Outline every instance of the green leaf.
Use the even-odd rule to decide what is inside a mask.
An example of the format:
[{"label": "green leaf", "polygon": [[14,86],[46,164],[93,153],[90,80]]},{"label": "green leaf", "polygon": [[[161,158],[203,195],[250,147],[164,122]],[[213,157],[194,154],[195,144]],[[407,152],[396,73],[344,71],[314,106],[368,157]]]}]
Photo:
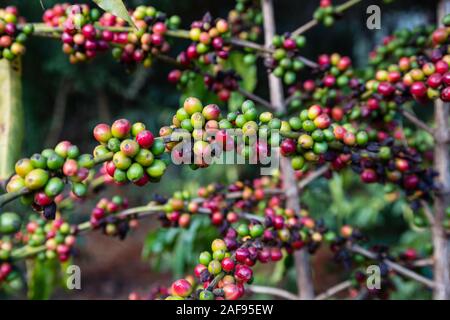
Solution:
[{"label": "green leaf", "polygon": [[58,274],[60,270],[59,265],[57,260],[41,260],[35,259],[35,260],[27,262],[28,280],[28,298],[34,300],[40,300],[49,299],[55,287],[58,283]]},{"label": "green leaf", "polygon": [[123,19],[128,22],[131,26],[135,26],[122,0],[93,0],[99,7],[108,12],[118,17]]},{"label": "green leaf", "polygon": [[217,103],[219,102],[216,94],[208,90],[204,83],[203,77],[200,75],[196,75],[195,78],[189,81],[180,98],[180,105],[182,105],[186,98],[191,97],[196,97],[202,101],[206,101],[209,103]]},{"label": "green leaf", "polygon": [[242,79],[241,84],[242,88],[247,91],[252,92],[256,88],[257,82],[257,69],[256,64],[251,64],[251,65],[244,63],[244,54],[240,52],[232,52],[227,60],[226,65],[229,69],[233,69],[240,75]]},{"label": "green leaf", "polygon": [[0,137],[0,180],[8,178],[13,171],[15,162],[20,155],[24,128],[23,121],[23,111],[21,95],[20,60],[18,59],[12,62],[2,59],[0,62]]},{"label": "green leaf", "polygon": [[233,91],[228,102],[228,107],[230,111],[237,111],[242,105],[245,99],[240,93]]}]

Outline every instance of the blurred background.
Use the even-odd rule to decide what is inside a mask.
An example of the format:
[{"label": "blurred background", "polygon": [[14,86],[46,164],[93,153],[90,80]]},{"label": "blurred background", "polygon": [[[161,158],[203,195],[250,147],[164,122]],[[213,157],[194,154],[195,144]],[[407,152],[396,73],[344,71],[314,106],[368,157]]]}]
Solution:
[{"label": "blurred background", "polygon": [[[138,69],[131,73],[105,53],[89,64],[71,65],[61,50],[61,42],[43,38],[32,37],[27,44],[27,53],[23,59],[23,98],[26,122],[23,155],[28,155],[55,144],[60,140],[69,140],[85,151],[93,148],[92,129],[98,122],[110,122],[118,118],[127,118],[133,121],[143,121],[154,133],[161,126],[166,124],[180,104],[180,92],[165,79],[172,66],[156,61],[151,69]],[[126,299],[131,291],[146,292],[155,284],[169,284],[171,280],[191,271],[199,252],[205,250],[217,232],[200,219],[187,230],[161,229],[157,221],[142,221],[139,229],[135,231],[124,242],[93,232],[81,239],[74,262],[82,268],[82,290],[69,291],[62,289],[54,279],[45,279],[45,283],[56,290],[41,290],[40,297],[62,299]],[[312,184],[302,196],[302,202],[314,217],[322,217],[332,226],[338,227],[345,223],[354,224],[369,236],[371,241],[397,245],[392,251],[413,247],[425,256],[429,252],[429,235],[421,226],[421,220],[395,195],[386,196],[382,186],[360,185],[358,177],[349,172],[327,181],[320,179]],[[318,27],[306,33],[308,44],[302,55],[314,59],[318,54],[338,52],[352,57],[356,67],[366,65],[369,51],[386,36],[399,27],[411,27],[435,21],[435,1],[415,1],[399,0],[387,5],[379,1],[365,1],[345,14],[345,21],[336,23],[332,28]],[[131,206],[146,204],[156,193],[166,195],[182,189],[195,191],[197,187],[213,182],[226,182],[256,176],[257,170],[248,166],[217,166],[192,172],[188,167],[172,166],[160,183],[140,188],[132,186],[121,188],[110,187],[99,196],[118,194],[128,197]],[[154,6],[170,15],[177,14],[182,18],[182,28],[188,28],[191,21],[199,19],[208,11],[215,17],[225,17],[234,6],[233,0],[140,1],[125,0],[126,5],[130,8],[143,4]],[[318,4],[319,0],[274,0],[278,34],[292,30],[309,20]],[[325,245],[313,259],[317,290],[321,291],[347,277],[350,271],[330,262],[332,256]],[[286,259],[276,264],[267,266],[258,273],[256,284],[277,285],[295,291],[293,261]],[[429,298],[431,293],[419,285],[399,278],[395,278],[398,291],[391,297],[396,299]],[[43,10],[39,0],[1,1],[1,6],[16,5],[29,22],[40,22]],[[382,30],[368,30],[365,25],[367,16],[366,9],[369,4],[379,4],[382,11]],[[71,217],[72,221],[81,221],[89,217],[89,210],[98,199],[92,199],[75,208]],[[261,96],[268,98],[266,73],[259,67],[256,92]],[[171,55],[175,56],[188,42],[179,39],[172,44]],[[46,9],[59,1],[41,0]],[[25,292],[17,298],[27,297]],[[18,207],[19,212],[26,209]]]}]

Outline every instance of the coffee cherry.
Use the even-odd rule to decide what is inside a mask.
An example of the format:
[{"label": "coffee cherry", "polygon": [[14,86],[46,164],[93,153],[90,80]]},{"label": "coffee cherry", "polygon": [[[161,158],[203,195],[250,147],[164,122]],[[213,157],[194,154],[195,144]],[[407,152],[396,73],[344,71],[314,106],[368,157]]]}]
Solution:
[{"label": "coffee cherry", "polygon": [[199,261],[202,265],[207,266],[211,262],[212,258],[211,254],[207,251],[205,251],[201,253],[199,257]]},{"label": "coffee cherry", "polygon": [[128,120],[124,119],[119,119],[121,120],[116,120],[111,127],[111,132],[112,136],[113,136],[120,139],[126,138],[130,132],[131,128],[131,124]]},{"label": "coffee cherry", "polygon": [[206,290],[202,290],[199,294],[199,299],[202,300],[214,300],[215,296],[214,295],[211,291]]},{"label": "coffee cherry", "polygon": [[361,180],[366,183],[372,183],[377,181],[378,179],[376,172],[372,169],[365,169],[361,174]]},{"label": "coffee cherry", "polygon": [[202,104],[199,99],[192,97],[185,99],[185,101],[183,107],[186,112],[190,115],[192,115],[197,112],[201,112],[203,108]]},{"label": "coffee cherry", "polygon": [[116,152],[113,157],[113,162],[115,167],[121,170],[126,170],[131,166],[132,162],[132,160],[128,157],[121,151],[117,152]]},{"label": "coffee cherry", "polygon": [[146,171],[150,177],[155,178],[160,178],[164,173],[166,169],[166,165],[163,161],[156,159],[155,159],[151,165],[146,169]]},{"label": "coffee cherry", "polygon": [[281,143],[280,147],[281,153],[284,156],[288,156],[293,154],[296,150],[296,145],[293,139],[286,139]]},{"label": "coffee cherry", "polygon": [[130,139],[126,139],[121,142],[120,147],[121,152],[126,156],[132,158],[139,152],[139,144],[135,141]]},{"label": "coffee cherry", "polygon": [[129,181],[135,182],[141,179],[144,175],[144,170],[142,166],[138,163],[133,163],[128,169],[126,174]]},{"label": "coffee cherry", "polygon": [[21,219],[19,215],[15,213],[11,212],[4,212],[0,214],[0,233],[3,234],[12,234],[16,232],[20,229],[21,225]]},{"label": "coffee cherry", "polygon": [[249,282],[253,275],[253,271],[247,266],[243,265],[238,265],[236,268],[234,275],[237,280],[241,282]]},{"label": "coffee cherry", "polygon": [[48,172],[42,169],[34,169],[28,173],[25,177],[25,185],[28,189],[33,190],[37,190],[45,186],[49,178],[49,176]]},{"label": "coffee cherry", "polygon": [[227,247],[225,243],[222,239],[215,239],[212,243],[211,248],[213,252],[219,250],[227,251]]},{"label": "coffee cherry", "polygon": [[184,279],[182,279],[175,281],[172,285],[171,290],[173,294],[179,297],[187,297],[191,294],[193,289],[191,283]]},{"label": "coffee cherry", "polygon": [[230,272],[234,270],[234,265],[235,267],[234,261],[230,258],[224,258],[221,263],[222,269],[226,272]]},{"label": "coffee cherry", "polygon": [[49,197],[54,197],[61,193],[63,191],[64,187],[64,183],[61,179],[57,177],[52,177],[48,182],[45,187],[45,194]]},{"label": "coffee cherry", "polygon": [[143,130],[136,134],[136,140],[141,148],[145,148],[146,149],[150,148],[153,145],[154,141],[154,137],[152,133],[150,131],[146,130]]},{"label": "coffee cherry", "polygon": [[208,265],[208,270],[212,275],[216,275],[220,273],[222,271],[222,267],[220,262],[217,260],[212,260]]}]

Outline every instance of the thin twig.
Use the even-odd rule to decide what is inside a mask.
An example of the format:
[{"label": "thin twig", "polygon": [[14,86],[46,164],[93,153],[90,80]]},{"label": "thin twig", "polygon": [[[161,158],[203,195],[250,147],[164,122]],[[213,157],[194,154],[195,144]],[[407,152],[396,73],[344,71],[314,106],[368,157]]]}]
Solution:
[{"label": "thin twig", "polygon": [[274,50],[270,48],[259,44],[254,42],[243,40],[235,38],[230,39],[230,43],[236,46],[253,49],[263,53],[269,54],[273,54],[274,52]]},{"label": "thin twig", "polygon": [[326,165],[323,166],[307,175],[305,178],[300,181],[298,185],[301,191],[302,188],[303,189],[309,184],[319,177],[326,173],[329,169],[330,168]]},{"label": "thin twig", "polygon": [[283,298],[289,300],[299,300],[299,297],[292,293],[288,291],[282,289],[271,287],[262,286],[256,285],[252,285],[247,288],[251,291],[251,292],[256,293],[272,295],[273,296]]},{"label": "thin twig", "polygon": [[424,213],[427,219],[431,226],[433,226],[435,223],[435,221],[433,213],[432,213],[430,208],[427,202],[423,200],[420,200],[421,204],[424,210]]},{"label": "thin twig", "polygon": [[292,36],[297,36],[302,34],[311,29],[317,25],[318,25],[318,21],[314,19],[312,19],[300,27],[298,28],[293,32],[292,31]]},{"label": "thin twig", "polygon": [[245,97],[256,102],[256,103],[260,104],[266,108],[272,110],[274,110],[274,106],[269,102],[261,97],[258,96],[252,93],[247,91],[240,87],[239,86],[238,91],[241,94]]},{"label": "thin twig", "polygon": [[435,130],[430,127],[425,123],[421,120],[419,119],[413,114],[405,110],[400,110],[400,113],[411,122],[417,126],[418,127],[426,131],[432,135],[434,139],[435,135]]},{"label": "thin twig", "polygon": [[[435,284],[432,280],[426,278],[419,274],[404,267],[399,264],[392,261],[388,259],[383,259],[383,262],[391,269],[404,276],[414,280],[421,283],[426,286],[430,288],[434,288]],[[354,244],[350,248],[352,251],[362,255],[371,259],[377,260],[378,258],[377,254],[365,249],[358,245]]]},{"label": "thin twig", "polygon": [[[309,30],[318,25],[318,21],[316,19],[312,19],[294,31],[292,33],[293,36],[297,36],[302,34]],[[341,5],[336,7],[336,13],[342,13],[350,8],[355,5],[362,1],[363,0],[349,0]]]},{"label": "thin twig", "polygon": [[329,298],[335,295],[340,292],[345,290],[351,287],[352,286],[352,282],[350,280],[346,280],[328,289],[315,297],[315,300],[324,300]]},{"label": "thin twig", "polygon": [[424,258],[426,259],[422,259],[414,261],[411,265],[414,267],[426,267],[431,266],[435,263],[434,262],[432,258]]}]

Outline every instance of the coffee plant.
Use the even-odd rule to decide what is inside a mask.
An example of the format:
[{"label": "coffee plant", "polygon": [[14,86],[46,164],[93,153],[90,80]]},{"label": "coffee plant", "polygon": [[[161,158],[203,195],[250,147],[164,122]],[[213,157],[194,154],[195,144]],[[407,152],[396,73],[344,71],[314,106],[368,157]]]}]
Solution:
[{"label": "coffee plant", "polygon": [[[0,56],[11,65],[20,62],[28,37],[47,37],[59,42],[72,64],[90,63],[109,54],[128,71],[164,62],[173,66],[166,78],[184,93],[180,105],[160,128],[159,132],[151,132],[144,123],[123,119],[95,125],[92,132],[96,147],[86,153],[67,140],[9,164],[14,135],[2,130],[1,178],[5,191],[0,197],[0,208],[19,198],[25,209],[21,214],[4,209],[0,214],[0,290],[9,293],[22,287],[22,260],[67,265],[77,248],[77,239],[89,230],[125,240],[129,231],[138,227],[140,219],[155,216],[163,229],[188,229],[201,216],[219,235],[199,253],[193,273],[170,284],[151,288],[148,295],[132,292],[129,299],[163,299],[236,300],[252,293],[264,293],[287,299],[327,299],[345,290],[350,298],[386,299],[396,291],[394,275],[416,281],[432,291],[435,299],[450,299],[449,259],[450,203],[448,103],[450,99],[450,15],[442,14],[439,28],[429,25],[410,30],[402,29],[385,38],[371,53],[366,68],[355,69],[350,58],[339,53],[323,54],[314,59],[305,58],[302,50],[314,40],[307,38],[307,31],[317,25],[332,26],[344,17],[345,11],[362,1],[350,0],[338,5],[329,0],[322,0],[309,22],[295,30],[275,34],[272,0],[239,0],[226,17],[214,17],[208,12],[194,22],[184,22],[176,15],[169,15],[151,6],[140,6],[130,10],[105,0],[98,3],[104,12],[92,5],[63,3],[44,10],[41,23],[26,22],[15,7],[0,8]],[[431,229],[432,239],[428,257],[411,248],[399,253],[382,244],[368,244],[368,236],[359,228],[344,223],[340,228],[329,227],[324,218],[310,212],[299,198],[313,180],[344,175],[349,169],[363,184],[381,184],[388,195],[403,199],[411,212],[421,216],[423,227]],[[271,175],[233,182],[227,185],[216,183],[199,188],[196,195],[181,190],[169,196],[157,195],[144,206],[132,207],[124,195],[101,198],[91,210],[87,221],[76,224],[67,219],[67,208],[76,208],[85,198],[95,198],[100,186],[132,184],[142,188],[149,183],[158,183],[171,165],[187,165],[196,171],[225,161],[231,153],[242,163],[264,166],[278,158],[280,168],[271,169]],[[352,271],[349,279],[319,295],[314,288],[310,258],[323,246],[330,247],[334,262]],[[296,264],[298,293],[253,284],[259,264],[281,261],[293,256]],[[257,96],[253,84],[258,60],[269,75],[270,100]],[[374,289],[367,287],[366,267],[371,265],[380,267],[381,287]],[[434,124],[421,120],[413,111],[417,106],[434,115]],[[190,93],[190,87],[199,85],[207,94],[205,99]],[[178,39],[186,46],[175,54],[172,48]],[[431,277],[422,272],[430,264],[433,271]],[[246,67],[244,71],[235,63],[239,57]],[[0,126],[12,130],[7,119]]]}]

